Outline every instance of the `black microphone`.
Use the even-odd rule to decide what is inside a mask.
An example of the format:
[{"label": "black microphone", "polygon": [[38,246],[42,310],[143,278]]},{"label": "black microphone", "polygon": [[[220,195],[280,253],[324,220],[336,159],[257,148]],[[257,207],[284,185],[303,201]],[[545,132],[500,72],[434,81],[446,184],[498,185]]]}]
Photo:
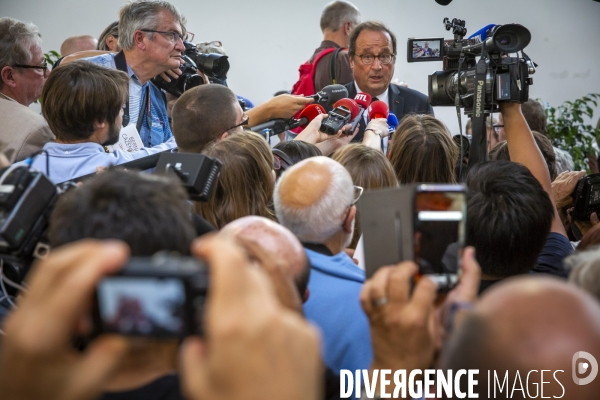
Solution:
[{"label": "black microphone", "polygon": [[289,119],[274,119],[266,122],[249,128],[252,132],[260,132],[266,129],[271,130],[275,134],[281,133],[289,129],[290,129],[289,124]]},{"label": "black microphone", "polygon": [[305,97],[310,98],[314,98],[315,103],[325,105],[332,105],[342,98],[348,98],[348,92],[345,86],[338,84],[334,84],[323,87],[323,89],[314,95]]},{"label": "black microphone", "polygon": [[435,0],[436,2],[437,3],[443,6],[447,6],[452,0]]}]

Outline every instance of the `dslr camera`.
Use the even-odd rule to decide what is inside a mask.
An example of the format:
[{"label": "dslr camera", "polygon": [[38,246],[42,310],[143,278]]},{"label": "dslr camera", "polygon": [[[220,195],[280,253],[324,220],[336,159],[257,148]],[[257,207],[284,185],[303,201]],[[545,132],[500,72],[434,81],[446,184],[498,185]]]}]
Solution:
[{"label": "dslr camera", "polygon": [[595,212],[600,216],[600,174],[591,174],[580,179],[572,195],[574,202],[574,208],[571,215],[574,220],[581,221],[585,221],[589,222],[591,214]]},{"label": "dslr camera", "polygon": [[[478,112],[486,114],[497,111],[499,102],[514,102],[523,103],[529,99],[529,86],[533,83],[530,75],[535,73],[536,64],[522,51],[531,41],[531,35],[528,29],[518,24],[494,25],[485,27],[469,39],[463,39],[467,32],[464,20],[445,18],[443,22],[447,31],[452,30],[454,34],[454,40],[446,40],[442,38],[412,38],[408,40],[407,62],[443,61],[443,70],[435,72],[428,77],[429,102],[433,106],[459,106],[465,109],[465,114],[472,112],[475,107]],[[480,56],[480,67],[476,61],[476,56]],[[521,52],[513,57],[508,55]],[[478,34],[481,38],[472,38]]]},{"label": "dslr camera", "polygon": [[106,333],[113,333],[130,336],[143,336],[161,338],[181,338],[191,335],[202,334],[202,325],[203,311],[208,290],[208,269],[204,263],[191,257],[183,257],[160,252],[151,257],[132,257],[124,268],[117,274],[106,277],[97,284],[93,315],[95,334]]},{"label": "dslr camera", "polygon": [[194,43],[188,41],[184,41],[185,50],[182,59],[184,62],[181,66],[182,73],[178,79],[171,79],[171,82],[167,82],[159,76],[152,78],[152,82],[159,88],[177,97],[181,96],[188,89],[204,84],[205,82],[202,76],[198,74],[198,70],[205,74],[211,83],[216,83],[223,84],[227,77],[227,73],[230,67],[227,56],[221,54],[211,53],[208,54],[200,53]]}]

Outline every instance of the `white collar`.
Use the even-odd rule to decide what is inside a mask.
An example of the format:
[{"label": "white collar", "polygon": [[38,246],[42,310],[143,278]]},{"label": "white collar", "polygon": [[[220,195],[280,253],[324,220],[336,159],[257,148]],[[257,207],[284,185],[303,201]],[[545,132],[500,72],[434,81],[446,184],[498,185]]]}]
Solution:
[{"label": "white collar", "polygon": [[[377,96],[378,100],[384,102],[388,107],[389,109],[389,100],[388,95],[389,87],[381,94]],[[354,83],[357,93],[363,92],[362,91],[358,86],[355,80]]]}]

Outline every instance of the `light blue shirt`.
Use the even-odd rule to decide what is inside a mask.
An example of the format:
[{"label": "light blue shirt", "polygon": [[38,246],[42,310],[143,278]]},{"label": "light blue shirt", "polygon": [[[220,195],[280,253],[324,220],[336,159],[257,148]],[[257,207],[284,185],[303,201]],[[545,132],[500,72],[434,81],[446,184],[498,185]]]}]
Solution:
[{"label": "light blue shirt", "polygon": [[[142,122],[139,134],[143,144],[147,147],[154,146],[167,141],[172,135],[169,124],[166,106],[166,100],[162,91],[149,81],[142,85],[131,68],[127,64],[128,74],[130,76],[129,85],[129,113],[130,119],[129,124],[136,125],[138,121],[140,114],[142,115]],[[116,69],[114,58],[116,54],[111,53],[101,55],[84,59],[93,63],[112,69]],[[150,113],[146,110],[141,109],[147,105],[141,103],[145,93],[149,93],[150,97]]]},{"label": "light blue shirt", "polygon": [[[96,167],[108,167],[128,162],[147,156],[171,149],[176,148],[176,144],[173,137],[166,142],[158,146],[147,148],[143,148],[135,152],[125,152],[118,149],[112,153],[106,153],[103,146],[99,144],[90,142],[74,144],[65,144],[53,142],[46,143],[43,148],[45,152],[36,156],[31,167],[46,174],[54,183],[59,183],[96,172]],[[46,170],[46,152],[49,157],[48,162],[49,171]],[[23,165],[27,165],[28,159],[19,163]]]}]

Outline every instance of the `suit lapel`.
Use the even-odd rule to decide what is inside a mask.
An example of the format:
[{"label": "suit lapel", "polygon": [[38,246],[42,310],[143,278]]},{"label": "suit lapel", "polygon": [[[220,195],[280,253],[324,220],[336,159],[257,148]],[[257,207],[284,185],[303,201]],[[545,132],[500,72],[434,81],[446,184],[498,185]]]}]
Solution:
[{"label": "suit lapel", "polygon": [[400,89],[394,84],[390,84],[389,88],[388,97],[388,102],[390,110],[394,113],[399,121],[404,115],[404,99],[400,93]]}]

